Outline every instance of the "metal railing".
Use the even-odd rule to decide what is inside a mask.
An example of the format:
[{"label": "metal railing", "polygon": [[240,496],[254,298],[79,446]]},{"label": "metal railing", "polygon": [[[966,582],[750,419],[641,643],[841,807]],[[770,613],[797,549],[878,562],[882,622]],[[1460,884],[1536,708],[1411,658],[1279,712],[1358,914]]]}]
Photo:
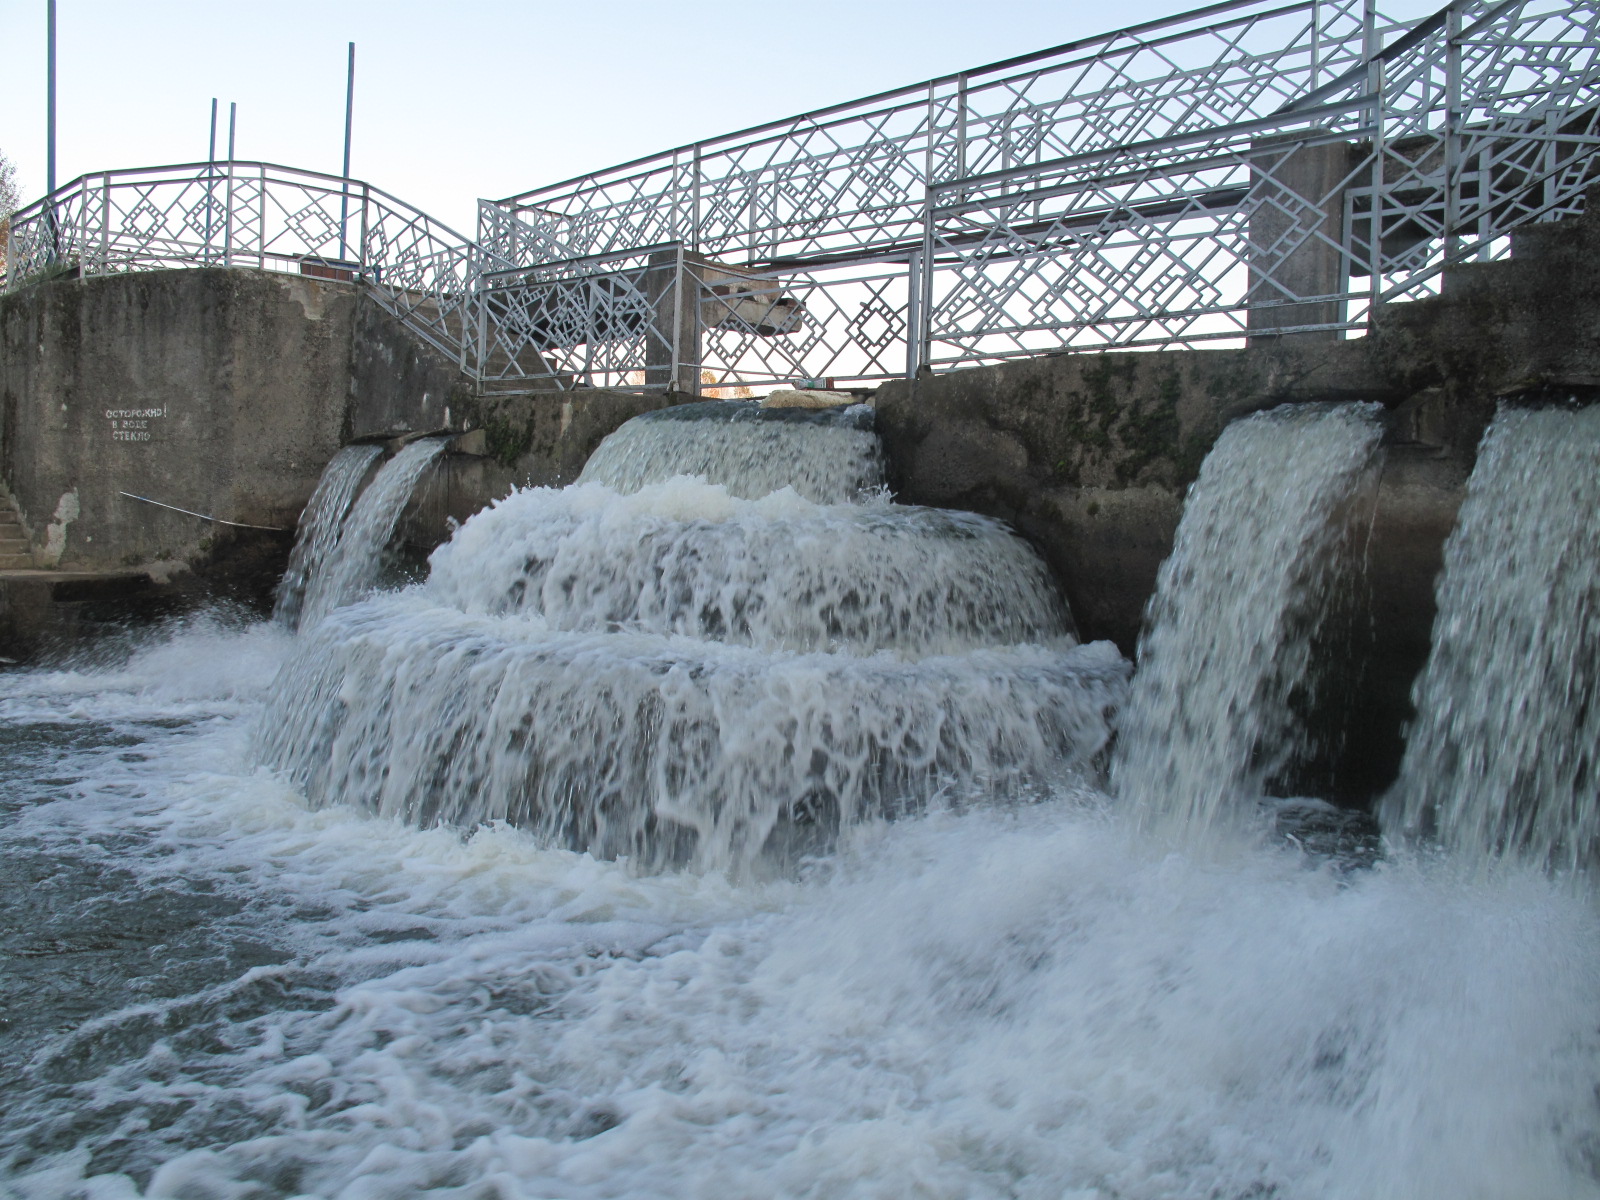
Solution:
[{"label": "metal railing", "polygon": [[195,266],[247,267],[361,282],[414,331],[469,373],[477,368],[475,285],[486,264],[503,267],[473,241],[412,206],[365,182],[259,162],[232,161],[106,171],[82,176],[12,215],[6,279],[12,289],[38,278],[64,273],[91,276]]},{"label": "metal railing", "polygon": [[1600,178],[1600,22],[1595,5],[1564,0],[1460,1],[1409,28],[1385,19],[1370,0],[1239,0],[684,147],[480,206],[480,239],[499,256],[525,266],[669,243],[799,300],[800,324],[775,337],[724,336],[709,321],[697,358],[719,383],[828,374],[861,381],[1048,352],[1229,344],[1288,333],[1342,338],[1365,330],[1378,304],[1434,293],[1446,264],[1505,256],[1513,228],[1581,212],[1584,190]]},{"label": "metal railing", "polygon": [[1335,338],[1360,334],[1381,304],[1434,293],[1447,264],[1505,256],[1513,229],[1578,212],[1600,173],[1600,6],[1568,0],[1460,0],[1408,29],[1383,19],[1370,0],[1232,0],[1183,15],[733,134],[480,206],[476,242],[365,183],[258,163],[208,163],[86,176],[12,218],[11,283],[66,266],[88,274],[210,263],[342,275],[359,281],[486,391],[609,386],[696,390],[826,377],[851,383],[1061,351],[1233,344],[1283,334]]}]

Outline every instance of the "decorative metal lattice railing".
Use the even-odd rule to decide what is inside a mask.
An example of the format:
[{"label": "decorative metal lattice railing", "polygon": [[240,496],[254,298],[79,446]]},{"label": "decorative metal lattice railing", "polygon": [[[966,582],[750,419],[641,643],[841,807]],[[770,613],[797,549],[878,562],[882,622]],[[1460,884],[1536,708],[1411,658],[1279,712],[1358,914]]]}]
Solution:
[{"label": "decorative metal lattice railing", "polygon": [[1445,264],[1504,255],[1516,226],[1578,212],[1600,162],[1600,26],[1595,5],[1562,0],[1462,1],[1407,29],[1360,0],[1271,4],[1242,0],[701,143],[480,207],[480,238],[500,256],[524,264],[619,251],[637,243],[672,244],[798,299],[797,320],[778,334],[730,337],[707,319],[699,347],[682,351],[718,384],[828,375],[864,381],[926,366],[944,369],[1044,352],[1217,344],[1286,333],[1340,337],[1365,328],[1376,304],[1433,293]]},{"label": "decorative metal lattice railing", "polygon": [[87,276],[193,266],[247,267],[364,281],[377,299],[466,371],[475,370],[477,352],[474,289],[485,265],[508,266],[485,256],[478,244],[417,209],[364,182],[264,163],[234,161],[99,172],[81,177],[12,216],[8,253],[7,281],[12,288],[45,275],[66,272]]},{"label": "decorative metal lattice railing", "polygon": [[65,266],[89,274],[209,263],[328,274],[358,280],[487,391],[607,385],[722,389],[828,377],[851,383],[1047,352],[1225,344],[1283,333],[1337,338],[1364,330],[1379,304],[1432,294],[1447,264],[1504,256],[1516,227],[1576,213],[1600,173],[1600,5],[1569,0],[1460,0],[1408,29],[1381,18],[1372,0],[1232,0],[1183,15],[708,141],[480,207],[476,243],[366,183],[257,163],[210,163],[88,175],[12,218],[10,284]]}]

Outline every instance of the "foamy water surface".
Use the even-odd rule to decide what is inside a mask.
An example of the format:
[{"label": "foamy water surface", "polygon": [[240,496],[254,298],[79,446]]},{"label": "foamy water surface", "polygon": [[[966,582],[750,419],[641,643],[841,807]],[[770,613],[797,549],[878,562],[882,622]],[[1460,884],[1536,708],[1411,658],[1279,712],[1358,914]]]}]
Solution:
[{"label": "foamy water surface", "polygon": [[1305,861],[1281,845],[1225,845],[1200,859],[1148,838],[1098,793],[871,825],[789,877],[734,885],[720,874],[660,873],[540,847],[518,829],[420,830],[337,806],[316,810],[249,759],[250,729],[292,640],[275,627],[198,622],[100,665],[0,676],[5,765],[0,960],[0,1194],[18,1197],[561,1197],[1184,1198],[1579,1197],[1600,1194],[1600,923],[1585,891],[1532,873],[1457,874],[1449,861],[1391,860],[1365,872]]}]

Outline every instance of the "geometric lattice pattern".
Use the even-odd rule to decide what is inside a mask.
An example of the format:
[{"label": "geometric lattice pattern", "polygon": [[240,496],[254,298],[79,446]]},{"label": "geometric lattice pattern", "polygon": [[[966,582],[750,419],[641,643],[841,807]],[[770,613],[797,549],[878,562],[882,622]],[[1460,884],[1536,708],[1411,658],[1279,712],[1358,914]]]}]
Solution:
[{"label": "geometric lattice pattern", "polygon": [[1600,176],[1600,6],[1568,0],[1462,0],[1409,28],[1385,20],[1369,0],[1238,0],[714,139],[496,202],[482,202],[476,241],[363,182],[243,161],[89,174],[13,216],[7,276],[13,286],[62,262],[88,274],[204,264],[347,272],[487,390],[600,385],[697,390],[827,377],[850,383],[1046,352],[1217,344],[1293,332],[1339,338],[1364,329],[1377,305],[1436,292],[1446,265],[1506,255],[1515,228],[1577,213]]}]

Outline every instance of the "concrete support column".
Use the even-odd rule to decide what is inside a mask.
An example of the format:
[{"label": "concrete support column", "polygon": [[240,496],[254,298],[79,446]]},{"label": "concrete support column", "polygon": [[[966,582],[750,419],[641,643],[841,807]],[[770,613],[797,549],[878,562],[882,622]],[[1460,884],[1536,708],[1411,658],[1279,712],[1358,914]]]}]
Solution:
[{"label": "concrete support column", "polygon": [[653,317],[646,333],[645,386],[698,394],[701,351],[700,307],[700,277],[697,269],[699,256],[676,250],[654,252],[650,257],[644,283],[644,290]]},{"label": "concrete support column", "polygon": [[1252,170],[1252,208],[1249,218],[1249,281],[1247,325],[1252,345],[1261,337],[1287,336],[1304,341],[1339,341],[1338,330],[1309,331],[1285,335],[1275,331],[1310,325],[1337,323],[1343,319],[1342,301],[1295,302],[1297,297],[1326,295],[1347,290],[1346,270],[1342,253],[1344,188],[1351,166],[1353,147],[1343,142],[1299,146],[1294,135],[1259,140]]}]

